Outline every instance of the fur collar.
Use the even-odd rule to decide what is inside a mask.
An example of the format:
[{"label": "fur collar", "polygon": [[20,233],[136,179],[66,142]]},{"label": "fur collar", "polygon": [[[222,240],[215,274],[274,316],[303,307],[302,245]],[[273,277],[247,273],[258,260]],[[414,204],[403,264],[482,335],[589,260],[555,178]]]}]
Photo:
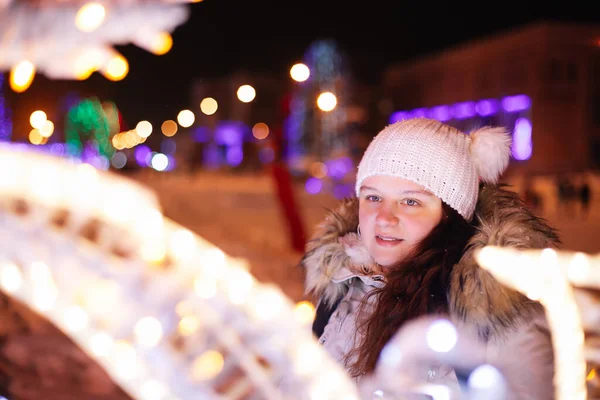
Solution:
[{"label": "fur collar", "polygon": [[[540,306],[519,293],[500,284],[486,271],[478,267],[473,253],[487,245],[510,246],[521,248],[536,248],[555,247],[560,243],[556,231],[526,208],[516,193],[505,189],[498,185],[483,185],[480,190],[474,221],[476,232],[469,242],[461,259],[453,269],[448,296],[451,316],[459,321],[475,325],[480,335],[487,337],[504,333]],[[344,199],[335,211],[330,211],[306,246],[306,252],[300,263],[306,270],[306,291],[331,304],[348,290],[348,280],[336,279],[336,276],[352,274],[371,277],[381,274],[356,235],[358,220],[358,199]]]}]

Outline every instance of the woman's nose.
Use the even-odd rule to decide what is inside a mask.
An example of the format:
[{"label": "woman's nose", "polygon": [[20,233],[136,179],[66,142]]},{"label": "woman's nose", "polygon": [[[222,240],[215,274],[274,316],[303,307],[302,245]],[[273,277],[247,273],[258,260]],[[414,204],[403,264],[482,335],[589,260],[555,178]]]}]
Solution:
[{"label": "woman's nose", "polygon": [[390,210],[386,208],[379,211],[376,218],[376,223],[381,227],[394,226],[398,225],[399,221],[398,217]]}]

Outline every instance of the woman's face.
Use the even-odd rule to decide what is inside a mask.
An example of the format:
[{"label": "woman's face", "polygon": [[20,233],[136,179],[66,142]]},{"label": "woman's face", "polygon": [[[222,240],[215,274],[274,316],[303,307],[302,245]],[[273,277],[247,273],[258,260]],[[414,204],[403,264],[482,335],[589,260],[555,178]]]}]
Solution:
[{"label": "woman's face", "polygon": [[443,212],[441,200],[418,184],[403,178],[377,175],[364,180],[360,188],[359,197],[359,219],[362,241],[375,261],[383,267],[390,267],[403,260],[418,242],[428,235],[441,220]]}]

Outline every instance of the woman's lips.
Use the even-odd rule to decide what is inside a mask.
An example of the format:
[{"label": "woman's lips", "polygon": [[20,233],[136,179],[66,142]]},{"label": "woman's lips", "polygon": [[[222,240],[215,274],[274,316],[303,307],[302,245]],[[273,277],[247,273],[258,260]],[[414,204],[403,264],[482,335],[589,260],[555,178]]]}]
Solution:
[{"label": "woman's lips", "polygon": [[398,245],[404,240],[396,238],[388,236],[376,235],[376,242],[379,246],[388,247],[393,247]]}]

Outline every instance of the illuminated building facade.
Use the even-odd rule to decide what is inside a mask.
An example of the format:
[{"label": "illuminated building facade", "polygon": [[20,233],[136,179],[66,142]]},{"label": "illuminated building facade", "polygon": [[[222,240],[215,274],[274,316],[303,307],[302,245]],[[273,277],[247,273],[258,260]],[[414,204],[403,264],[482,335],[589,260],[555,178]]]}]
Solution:
[{"label": "illuminated building facade", "polygon": [[388,123],[411,116],[424,116],[440,120],[462,129],[469,130],[488,124],[506,126],[513,134],[513,159],[507,173],[528,174],[545,174],[582,171],[600,166],[600,26],[586,26],[543,22],[527,26],[520,29],[468,43],[420,59],[390,67],[386,72],[382,84],[383,98],[388,104]]}]

